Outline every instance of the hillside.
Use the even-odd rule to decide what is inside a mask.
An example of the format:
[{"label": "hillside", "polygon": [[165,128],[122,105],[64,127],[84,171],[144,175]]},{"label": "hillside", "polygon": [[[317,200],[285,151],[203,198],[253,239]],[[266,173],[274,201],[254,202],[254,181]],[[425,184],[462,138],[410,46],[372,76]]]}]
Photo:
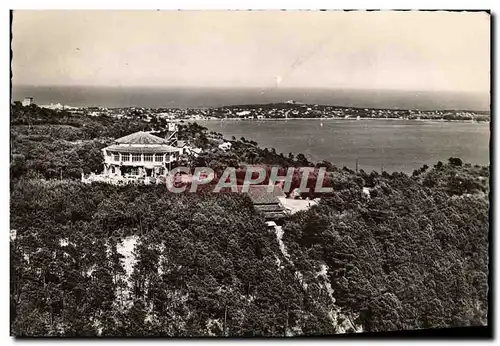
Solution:
[{"label": "hillside", "polygon": [[[323,161],[316,166],[327,167],[327,184],[335,190],[309,210],[297,212],[273,231],[269,229],[246,195],[208,192],[172,194],[163,186],[118,186],[80,183],[79,178],[81,171],[99,168],[99,145],[105,145],[107,138],[147,125],[140,121],[126,122],[106,117],[61,117],[49,110],[39,113],[37,109],[14,108],[11,119],[24,119],[27,125],[12,125],[10,278],[11,334],[18,336],[263,336],[321,335],[366,331],[374,332],[415,329],[486,325],[488,314],[489,241],[489,167],[472,166],[457,158],[415,171],[412,176],[401,173],[354,172]],[[217,135],[197,125],[182,125],[181,136],[196,142],[207,151],[195,160],[184,158],[193,165],[208,165],[216,170],[245,163],[298,167],[313,165],[302,155],[283,155],[244,139],[233,139],[233,152],[217,150]]]}]

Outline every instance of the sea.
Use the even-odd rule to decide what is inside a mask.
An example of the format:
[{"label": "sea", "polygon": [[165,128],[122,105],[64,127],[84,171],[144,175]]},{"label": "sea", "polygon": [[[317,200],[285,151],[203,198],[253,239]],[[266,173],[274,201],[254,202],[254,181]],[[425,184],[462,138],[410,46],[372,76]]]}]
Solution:
[{"label": "sea", "polygon": [[285,155],[302,153],[309,159],[315,162],[326,159],[338,167],[347,167],[354,170],[358,160],[358,167],[368,172],[374,171],[401,172],[410,173],[426,164],[430,167],[440,161],[445,162],[451,157],[460,157],[464,162],[481,165],[489,165],[490,123],[480,123],[436,121],[369,119],[352,120],[348,119],[290,119],[286,120],[210,120],[197,122],[212,131],[223,133],[228,140],[233,136],[239,139],[244,136],[247,140],[254,140],[262,147],[274,148]]},{"label": "sea", "polygon": [[180,108],[196,108],[217,107],[230,105],[259,104],[282,102],[292,100],[303,103],[352,107],[365,107],[397,109],[444,110],[450,109],[480,111],[486,111],[490,109],[490,94],[439,92],[420,92],[381,90],[310,89],[292,88],[197,88],[107,87],[85,86],[12,86],[11,101],[19,101],[28,96],[34,97],[35,103],[40,105],[61,103],[63,105],[78,107],[98,106],[103,107],[134,107],[157,108],[165,107]]}]

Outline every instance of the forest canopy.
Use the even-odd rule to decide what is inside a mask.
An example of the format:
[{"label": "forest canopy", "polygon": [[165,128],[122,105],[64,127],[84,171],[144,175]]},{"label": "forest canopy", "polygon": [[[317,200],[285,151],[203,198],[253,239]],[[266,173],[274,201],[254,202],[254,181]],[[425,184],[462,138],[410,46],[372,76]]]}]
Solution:
[{"label": "forest canopy", "polygon": [[11,334],[18,336],[261,336],[324,335],[336,333],[487,325],[488,292],[490,168],[470,165],[457,158],[418,169],[413,174],[368,172],[339,168],[328,162],[312,163],[302,154],[283,155],[245,139],[230,139],[234,149],[225,153],[216,147],[222,135],[210,132],[196,124],[182,124],[179,136],[206,150],[197,158],[184,158],[193,165],[205,164],[215,170],[247,164],[280,165],[284,167],[326,167],[328,184],[334,191],[307,211],[301,211],[284,219],[282,237],[266,226],[263,215],[257,212],[248,196],[234,193],[169,193],[164,186],[116,186],[96,183],[87,185],[80,182],[80,174],[102,169],[100,149],[113,139],[152,125],[139,120],[118,120],[107,117],[87,117],[17,105],[11,107],[11,203],[10,282]]}]

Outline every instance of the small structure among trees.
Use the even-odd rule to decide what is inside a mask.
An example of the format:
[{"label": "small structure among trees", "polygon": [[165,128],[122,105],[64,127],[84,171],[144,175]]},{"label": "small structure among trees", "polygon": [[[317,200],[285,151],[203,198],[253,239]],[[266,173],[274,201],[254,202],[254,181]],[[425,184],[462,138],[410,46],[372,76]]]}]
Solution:
[{"label": "small structure among trees", "polygon": [[[287,216],[285,209],[280,201],[279,197],[286,197],[283,191],[279,185],[275,185],[271,192],[268,185],[250,185],[248,188],[248,195],[252,201],[255,209],[260,212],[263,213],[266,220],[278,220],[283,218]],[[239,191],[243,187],[239,186]]]}]

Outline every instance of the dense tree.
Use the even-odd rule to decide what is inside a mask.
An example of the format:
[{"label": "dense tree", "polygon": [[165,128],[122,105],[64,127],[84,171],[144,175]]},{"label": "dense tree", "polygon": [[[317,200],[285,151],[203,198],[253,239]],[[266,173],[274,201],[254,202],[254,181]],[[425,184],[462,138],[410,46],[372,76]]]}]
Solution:
[{"label": "dense tree", "polygon": [[[299,213],[286,224],[284,239],[290,250],[294,262],[312,260],[321,261],[328,265],[330,278],[336,301],[346,315],[357,316],[356,321],[368,331],[377,331],[458,326],[484,325],[487,319],[488,235],[488,200],[480,190],[488,187],[477,182],[488,173],[486,169],[457,170],[456,165],[450,162],[449,166],[437,168],[427,173],[427,177],[411,178],[403,174],[393,174],[387,178],[372,176],[372,187],[369,199],[358,192],[342,189],[307,212]],[[477,185],[459,190],[449,187],[455,183],[455,174],[470,174]],[[433,189],[427,188],[425,183],[428,176],[433,176],[436,182]],[[453,170],[453,176],[447,175],[449,170]]]},{"label": "dense tree", "polygon": [[[285,328],[291,329],[301,321],[298,317],[323,321],[329,333],[335,333],[335,327],[318,306],[305,304],[303,290],[292,273],[293,268],[281,269],[276,265],[276,258],[286,263],[273,234],[268,232],[262,218],[254,209],[248,197],[237,194],[167,194],[164,187],[118,187],[106,185],[85,185],[78,182],[23,180],[14,183],[11,199],[12,213],[11,226],[18,230],[16,240],[12,242],[13,272],[11,300],[14,318],[12,328],[15,335],[112,335],[283,335]],[[117,246],[131,237],[138,237],[134,248],[135,261],[128,275]],[[286,301],[291,312],[288,321],[284,321],[282,301]],[[31,323],[36,318],[39,324]]]},{"label": "dense tree", "polygon": [[[274,232],[270,232],[247,196],[228,192],[215,194],[201,188],[197,193],[172,194],[163,186],[116,186],[104,184],[84,185],[79,180],[80,174],[101,169],[101,148],[114,138],[151,126],[138,118],[120,121],[107,117],[76,116],[16,103],[11,107],[11,228],[14,234],[10,243],[10,284],[11,334],[19,336],[246,336],[321,335],[358,330],[375,331],[478,325],[486,325],[488,287],[489,167],[471,166],[454,157],[431,168],[424,166],[411,176],[401,173],[355,172],[347,168],[338,169],[328,162],[311,164],[304,155],[283,155],[245,139],[232,139],[232,149],[226,152],[217,148],[223,137],[196,124],[180,125],[179,138],[206,149],[200,156],[185,158],[192,165],[210,166],[217,172],[246,164],[258,164],[269,170],[271,166],[328,168],[324,184],[334,189],[331,194],[321,196],[321,202],[307,211],[299,212],[285,220],[283,241],[288,255],[282,252]],[[317,170],[310,175],[307,187],[314,187],[318,176]],[[299,186],[300,173],[294,173],[292,188]],[[314,190],[302,197],[319,197]],[[245,171],[238,170],[240,182]]]}]

